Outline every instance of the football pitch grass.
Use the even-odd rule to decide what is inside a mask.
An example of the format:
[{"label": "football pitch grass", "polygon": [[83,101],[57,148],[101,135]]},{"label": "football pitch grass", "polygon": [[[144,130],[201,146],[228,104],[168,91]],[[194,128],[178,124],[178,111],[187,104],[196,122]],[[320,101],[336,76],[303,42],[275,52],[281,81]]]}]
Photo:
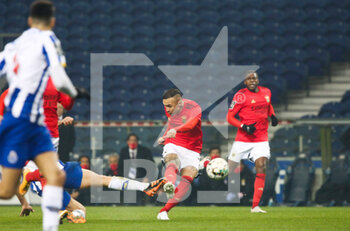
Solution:
[{"label": "football pitch grass", "polygon": [[[269,212],[266,214],[250,214],[250,207],[175,207],[169,214],[170,221],[159,221],[155,219],[160,207],[124,207],[87,207],[87,224],[70,224],[65,221],[64,224],[60,225],[59,230],[82,230],[86,231],[95,230],[116,230],[120,231],[125,230],[131,231],[148,230],[180,231],[195,230],[211,230],[215,231],[224,230],[265,230],[270,231],[279,230],[291,230],[293,231],[312,230],[318,231],[323,230],[327,231],[332,230],[336,231],[345,230],[350,230],[350,207],[334,207],[330,208],[320,207],[270,207],[264,208]],[[36,230],[41,230],[41,222],[42,216],[40,207],[34,207],[35,213],[27,217],[19,217],[20,207],[16,206],[0,206],[0,231],[12,231],[23,230],[27,231]]]}]

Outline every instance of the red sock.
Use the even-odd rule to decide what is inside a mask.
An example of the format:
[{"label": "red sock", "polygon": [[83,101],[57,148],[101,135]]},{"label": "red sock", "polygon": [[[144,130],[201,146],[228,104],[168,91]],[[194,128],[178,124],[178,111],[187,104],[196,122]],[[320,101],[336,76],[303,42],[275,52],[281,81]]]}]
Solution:
[{"label": "red sock", "polygon": [[34,170],[36,171],[30,172],[26,175],[26,179],[28,182],[35,181],[40,181],[41,179],[41,175],[39,171],[39,169]]},{"label": "red sock", "polygon": [[174,185],[176,181],[176,178],[178,171],[176,164],[172,163],[170,163],[167,167],[165,171],[165,174],[164,174],[167,180],[168,181],[173,183]]},{"label": "red sock", "polygon": [[183,176],[178,186],[175,190],[175,193],[174,198],[170,199],[166,204],[160,211],[161,212],[166,211],[166,212],[170,211],[170,209],[177,205],[186,194],[189,189],[191,184],[193,180],[193,178],[189,176]]},{"label": "red sock", "polygon": [[257,173],[256,176],[254,187],[254,193],[252,207],[253,208],[259,205],[260,200],[262,196],[264,187],[266,174],[262,173]]}]

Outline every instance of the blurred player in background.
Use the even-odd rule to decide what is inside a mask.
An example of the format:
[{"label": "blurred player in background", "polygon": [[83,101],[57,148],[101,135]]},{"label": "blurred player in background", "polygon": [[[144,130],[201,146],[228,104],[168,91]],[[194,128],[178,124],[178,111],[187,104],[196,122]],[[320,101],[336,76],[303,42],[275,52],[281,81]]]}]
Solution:
[{"label": "blurred player in background", "polygon": [[73,98],[77,96],[77,92],[63,68],[65,61],[59,41],[51,29],[55,26],[55,9],[52,3],[48,1],[35,1],[30,8],[30,15],[28,19],[29,29],[23,32],[21,36],[12,42],[6,45],[4,51],[0,53],[0,74],[6,74],[9,85],[9,90],[5,100],[6,112],[0,126],[0,162],[2,166],[2,181],[0,185],[0,198],[8,199],[15,195],[22,168],[27,160],[34,160],[48,181],[42,196],[43,224],[43,230],[57,230],[59,222],[58,211],[62,207],[63,185],[65,178],[65,173],[59,169],[57,165],[58,158],[51,141],[49,132],[45,126],[42,103],[43,93],[50,75],[57,89],[66,93]]},{"label": "blurred player in background", "polygon": [[[158,139],[158,144],[164,144],[163,152],[163,156],[166,168],[165,173],[165,177],[168,182],[163,187],[169,200],[166,204],[160,211],[157,217],[160,220],[169,220],[168,216],[168,212],[181,201],[189,190],[194,178],[196,177],[198,173],[200,154],[202,147],[201,113],[201,108],[196,102],[182,98],[182,93],[177,89],[168,89],[163,95],[163,103],[165,108],[165,112],[168,118],[168,122],[167,129],[163,136]],[[181,181],[175,190],[175,183],[178,171],[181,176]]]},{"label": "blurred player in background", "polygon": [[[264,87],[258,86],[259,82],[258,76],[256,72],[248,72],[244,81],[246,88],[239,90],[235,95],[233,99],[227,115],[227,121],[232,125],[238,128],[237,135],[229,156],[229,161],[230,173],[234,173],[233,172],[239,164],[241,159],[247,159],[255,163],[256,171],[256,177],[254,185],[254,193],[251,213],[267,213],[259,207],[259,203],[262,196],[265,182],[267,160],[270,158],[270,149],[268,141],[268,117],[271,117],[272,126],[277,126],[278,122],[271,104],[271,93],[269,89]],[[238,112],[240,120],[237,120],[235,117]]]}]

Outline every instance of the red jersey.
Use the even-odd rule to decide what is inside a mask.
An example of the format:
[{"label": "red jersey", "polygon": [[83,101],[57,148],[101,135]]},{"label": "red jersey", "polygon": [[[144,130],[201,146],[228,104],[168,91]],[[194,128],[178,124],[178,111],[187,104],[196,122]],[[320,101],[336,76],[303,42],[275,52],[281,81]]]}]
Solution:
[{"label": "red jersey", "polygon": [[[166,115],[168,118],[168,124],[167,131],[173,128],[177,130],[176,137],[174,138],[169,138],[165,140],[164,144],[171,143],[185,148],[196,152],[200,153],[202,148],[202,141],[201,118],[202,112],[200,106],[195,102],[191,100],[186,99],[182,99],[184,103],[183,109],[178,114],[174,115],[170,115],[165,111]],[[189,122],[194,121],[191,119],[195,119],[196,123],[189,129],[180,129],[185,127]]]},{"label": "red jersey", "polygon": [[51,136],[55,138],[59,137],[58,125],[57,104],[57,103],[61,103],[63,107],[67,110],[69,110],[73,107],[74,101],[73,99],[72,99],[67,95],[58,91],[57,90],[52,81],[49,77],[45,91],[43,95],[44,103],[43,105],[45,118],[45,123],[50,132]]},{"label": "red jersey", "polygon": [[274,112],[271,103],[271,92],[268,88],[264,87],[258,86],[258,92],[253,92],[248,90],[247,88],[239,90],[235,95],[232,101],[229,111],[229,116],[234,116],[238,113],[241,122],[246,125],[255,124],[256,129],[253,134],[249,134],[241,128],[238,129],[235,141],[248,142],[261,142],[268,141],[268,132],[267,132],[269,124],[268,120],[268,116],[271,116]]},{"label": "red jersey", "polygon": [[5,97],[6,97],[8,93],[8,89],[7,89],[1,94],[0,99],[0,115],[3,116],[4,114],[5,109],[5,105],[4,100],[5,102]]}]

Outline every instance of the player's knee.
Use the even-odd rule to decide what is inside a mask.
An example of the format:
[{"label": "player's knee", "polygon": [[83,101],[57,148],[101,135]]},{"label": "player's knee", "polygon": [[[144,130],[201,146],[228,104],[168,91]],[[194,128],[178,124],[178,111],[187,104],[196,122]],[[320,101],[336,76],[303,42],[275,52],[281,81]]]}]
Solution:
[{"label": "player's knee", "polygon": [[256,167],[256,169],[257,173],[264,173],[266,170],[266,161],[259,161],[255,163]]},{"label": "player's knee", "polygon": [[66,173],[64,171],[60,170],[59,172],[58,170],[57,177],[57,183],[60,185],[64,185],[64,183],[66,179]]},{"label": "player's knee", "polygon": [[6,199],[4,200],[10,199],[14,196],[15,192],[15,189],[7,188],[8,187],[4,187],[0,189],[0,198],[2,199]]},{"label": "player's knee", "polygon": [[171,164],[175,164],[179,169],[180,165],[180,160],[177,158],[173,158],[175,159],[171,159],[167,161],[166,162],[166,167]]},{"label": "player's knee", "polygon": [[65,179],[66,179],[66,175],[64,171],[58,169],[51,172],[51,173],[46,176],[48,184],[61,186],[64,185]]}]

